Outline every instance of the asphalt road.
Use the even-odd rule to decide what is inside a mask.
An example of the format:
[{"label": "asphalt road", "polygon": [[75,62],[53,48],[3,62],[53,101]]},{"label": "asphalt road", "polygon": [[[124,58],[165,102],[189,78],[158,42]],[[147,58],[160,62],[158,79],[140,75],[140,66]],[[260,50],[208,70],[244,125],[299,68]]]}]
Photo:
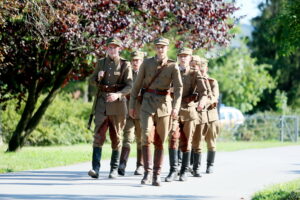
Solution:
[{"label": "asphalt road", "polygon": [[252,194],[268,185],[292,180],[300,177],[300,146],[293,146],[262,149],[245,150],[233,152],[226,152],[216,153],[215,174],[204,174],[205,165],[202,165],[203,176],[200,178],[190,177],[187,182],[176,181],[171,183],[164,182],[164,178],[168,172],[168,159],[166,155],[162,175],[162,186],[158,187],[140,184],[141,176],[134,176],[133,172],[135,168],[135,159],[130,159],[128,164],[126,176],[115,179],[108,179],[109,161],[102,161],[100,178],[95,180],[90,178],[87,173],[91,166],[90,162],[69,166],[14,173],[0,174],[0,199],[99,199],[104,200],[123,199],[134,200],[145,199],[154,200],[158,199],[167,200],[172,200],[176,199],[180,200],[213,199],[230,200],[251,199]]}]

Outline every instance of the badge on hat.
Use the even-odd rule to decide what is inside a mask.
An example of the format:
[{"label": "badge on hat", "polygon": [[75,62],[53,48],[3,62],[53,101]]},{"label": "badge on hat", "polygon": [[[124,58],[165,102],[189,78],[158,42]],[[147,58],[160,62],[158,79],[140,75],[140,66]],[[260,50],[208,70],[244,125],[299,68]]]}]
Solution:
[{"label": "badge on hat", "polygon": [[157,45],[163,45],[168,46],[169,44],[169,39],[163,37],[159,37],[161,38],[156,38],[158,39],[154,40],[154,44]]},{"label": "badge on hat", "polygon": [[122,41],[117,38],[113,37],[112,37],[108,39],[107,38],[106,45],[114,44],[118,46],[122,47]]}]

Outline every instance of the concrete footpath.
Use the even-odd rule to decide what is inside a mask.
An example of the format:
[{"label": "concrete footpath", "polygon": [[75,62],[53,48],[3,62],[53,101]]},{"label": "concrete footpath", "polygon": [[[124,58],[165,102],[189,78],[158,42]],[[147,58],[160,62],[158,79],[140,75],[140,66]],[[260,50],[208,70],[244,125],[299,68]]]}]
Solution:
[{"label": "concrete footpath", "polygon": [[[69,166],[14,173],[0,174],[0,199],[96,199],[106,200],[121,199],[136,200],[140,199],[187,200],[210,199],[230,200],[251,199],[252,194],[268,185],[292,180],[300,177],[300,146],[289,146],[264,149],[245,150],[233,152],[226,152],[216,153],[215,174],[204,174],[205,161],[202,166],[203,176],[200,178],[190,177],[187,182],[176,181],[171,183],[163,182],[169,168],[167,155],[165,159],[162,176],[162,186],[158,187],[140,184],[141,176],[134,176],[133,172],[135,168],[135,158],[129,160],[126,176],[115,179],[108,179],[109,161],[102,161],[100,178],[95,180],[88,177],[87,172],[91,168],[91,163],[85,163]],[[202,161],[207,159],[203,156]]]}]

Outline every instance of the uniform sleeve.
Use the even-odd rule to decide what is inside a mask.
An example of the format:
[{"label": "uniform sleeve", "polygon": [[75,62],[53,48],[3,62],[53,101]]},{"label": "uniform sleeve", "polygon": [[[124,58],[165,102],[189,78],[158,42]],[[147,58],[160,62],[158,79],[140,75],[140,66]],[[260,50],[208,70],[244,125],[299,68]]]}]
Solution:
[{"label": "uniform sleeve", "polygon": [[132,88],[133,82],[132,72],[130,63],[128,62],[126,62],[126,65],[123,77],[123,82],[125,85],[125,87],[120,91],[116,93],[118,93],[122,95],[123,96],[127,96],[125,95],[130,94]]},{"label": "uniform sleeve", "polygon": [[174,110],[175,108],[178,112],[179,110],[181,105],[181,101],[183,92],[183,85],[179,68],[177,67],[179,66],[175,66],[173,72],[172,71],[173,86],[174,94],[173,105],[172,105]]},{"label": "uniform sleeve", "polygon": [[142,88],[143,82],[145,75],[145,60],[140,67],[140,69],[136,78],[135,82],[134,82],[132,90],[130,96],[129,107],[130,109],[134,109],[134,108],[136,104],[137,98],[141,88]]},{"label": "uniform sleeve", "polygon": [[102,60],[98,59],[97,63],[96,64],[95,70],[94,71],[90,77],[90,78],[89,82],[93,85],[97,85],[96,79],[97,81],[98,77],[98,74],[100,70],[101,66],[100,65],[102,64]]},{"label": "uniform sleeve", "polygon": [[208,91],[204,81],[206,81],[203,76],[202,77],[198,71],[197,75],[197,79],[196,77],[197,83],[197,91],[199,95],[199,107],[200,105],[203,109],[204,108],[208,100],[207,93],[208,95]]},{"label": "uniform sleeve", "polygon": [[218,81],[214,79],[213,78],[213,82],[212,80],[210,86],[211,84],[212,96],[211,100],[212,102],[213,103],[218,103],[219,95],[219,88]]}]

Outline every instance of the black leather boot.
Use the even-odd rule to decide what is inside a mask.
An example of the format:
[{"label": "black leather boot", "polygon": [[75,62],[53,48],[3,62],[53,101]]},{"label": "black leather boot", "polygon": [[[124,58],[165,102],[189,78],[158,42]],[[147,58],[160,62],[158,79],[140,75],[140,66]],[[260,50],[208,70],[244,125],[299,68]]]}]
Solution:
[{"label": "black leather boot", "polygon": [[213,169],[215,157],[215,153],[217,152],[213,151],[208,151],[207,156],[207,166],[206,173],[213,173]]},{"label": "black leather boot", "polygon": [[182,181],[187,181],[188,177],[187,174],[189,170],[190,157],[191,153],[190,151],[186,152],[183,152],[183,156],[182,163],[181,167],[179,180]]},{"label": "black leather boot", "polygon": [[92,168],[88,173],[88,175],[92,177],[93,178],[98,178],[99,176],[100,163],[102,151],[102,148],[98,147],[94,147],[93,149],[92,162],[92,166],[93,170]]},{"label": "black leather boot", "polygon": [[201,177],[200,171],[201,161],[201,153],[195,153],[194,151],[193,156],[193,176],[196,177]]},{"label": "black leather boot", "polygon": [[179,148],[178,151],[178,169],[182,168],[181,167],[182,161],[183,153]]},{"label": "black leather boot", "polygon": [[170,167],[170,171],[168,175],[165,179],[166,182],[171,182],[177,179],[178,175],[178,150],[174,149],[169,149],[169,159]]},{"label": "black leather boot", "polygon": [[122,176],[126,175],[125,174],[126,165],[127,163],[130,152],[130,147],[122,147],[121,157],[120,158],[120,162],[118,170],[118,174]]},{"label": "black leather boot", "polygon": [[109,174],[109,178],[116,178],[118,176],[118,172],[117,171],[119,163],[120,155],[120,151],[118,150],[113,150],[112,152],[110,165],[111,165],[110,173]]},{"label": "black leather boot", "polygon": [[141,181],[141,184],[151,184],[152,182],[152,159],[150,146],[143,146],[142,149],[142,154],[144,162],[144,175]]},{"label": "black leather boot", "polygon": [[190,163],[189,170],[192,175],[193,175],[193,171],[194,173],[193,169],[194,157],[194,150],[191,151],[191,157],[190,155],[191,159],[190,157]]}]

